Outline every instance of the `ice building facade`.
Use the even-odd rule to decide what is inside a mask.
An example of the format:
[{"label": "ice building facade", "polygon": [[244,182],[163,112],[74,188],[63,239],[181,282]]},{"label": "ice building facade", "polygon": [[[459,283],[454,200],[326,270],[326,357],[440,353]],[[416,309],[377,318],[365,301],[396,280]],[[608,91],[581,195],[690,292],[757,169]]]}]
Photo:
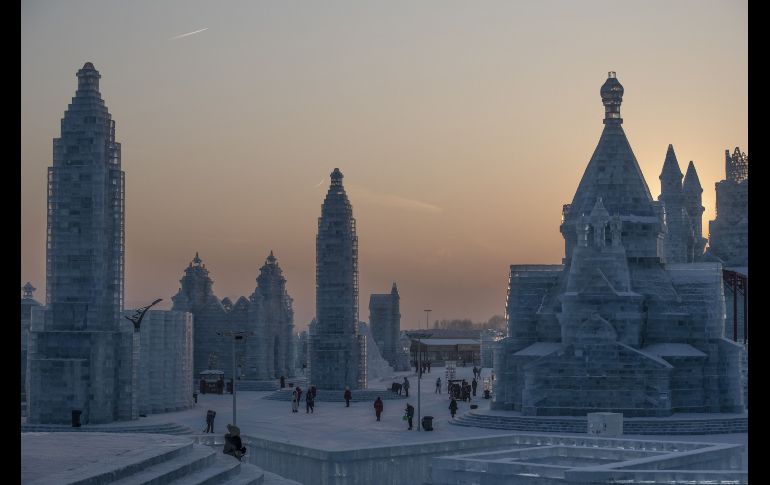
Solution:
[{"label": "ice building facade", "polygon": [[230,342],[216,333],[231,330],[244,330],[242,322],[237,322],[239,328],[231,328],[228,316],[228,311],[213,291],[213,281],[209,275],[209,271],[197,253],[188,265],[180,282],[180,287],[176,295],[172,297],[172,311],[188,312],[193,315],[193,343],[194,354],[193,359],[194,379],[198,377],[199,373],[208,369],[217,369],[225,371],[228,376],[232,376],[231,351]]},{"label": "ice building facade", "polygon": [[394,369],[403,370],[408,369],[399,369],[399,344],[400,322],[400,299],[396,283],[394,281],[390,294],[371,294],[369,304],[369,321],[372,336],[378,347],[383,357]]},{"label": "ice building facade", "polygon": [[358,333],[366,342],[366,371],[367,383],[379,380],[384,378],[388,378],[392,377],[394,369],[381,353],[378,345],[373,337],[370,326],[363,322],[359,322]]},{"label": "ice building facade", "polygon": [[716,183],[716,218],[709,222],[709,246],[705,259],[720,261],[725,266],[724,279],[724,288],[726,304],[726,315],[725,336],[743,344],[745,351],[742,355],[742,370],[744,398],[747,404],[748,390],[748,280],[748,155],[736,147],[731,155],[729,150],[725,150],[725,179]]},{"label": "ice building facade", "polygon": [[307,330],[297,333],[295,340],[295,368],[304,372],[307,372],[308,366],[308,343],[309,339]]},{"label": "ice building facade", "polygon": [[100,73],[88,62],[77,72],[78,88],[61,121],[61,136],[53,140],[53,164],[48,170],[48,194],[46,272],[46,306],[34,308],[31,314],[28,355],[28,424],[63,424],[71,422],[73,410],[81,411],[81,423],[94,424],[137,418],[136,401],[132,390],[136,376],[135,361],[132,356],[134,338],[132,325],[122,317],[124,286],[124,173],[121,166],[121,148],[115,137],[115,125],[99,91]]},{"label": "ice building facade", "polygon": [[316,241],[316,323],[310,328],[310,381],[320,389],[366,389],[366,358],[364,354],[365,340],[358,337],[358,240],[351,206],[342,182],[343,174],[336,167],[331,175],[331,183],[322,206],[321,215],[318,220],[318,231]]},{"label": "ice building facade", "polygon": [[700,261],[703,255],[707,240],[702,236],[702,216],[704,209],[702,205],[702,190],[694,164],[690,160],[684,180],[672,145],[669,144],[660,176],[661,186],[661,192],[658,201],[663,213],[664,243],[663,259],[665,263],[689,263]]},{"label": "ice building facade", "polygon": [[[193,407],[193,315],[187,312],[156,310],[149,310],[144,316],[139,334],[138,361],[138,374],[136,390],[139,414],[146,414],[170,412]],[[131,316],[134,311],[126,311],[123,316]]]},{"label": "ice building facade", "polygon": [[259,272],[256,289],[248,298],[242,296],[234,303],[228,298],[219,299],[213,292],[213,282],[206,267],[197,253],[186,269],[177,293],[173,298],[173,310],[193,313],[194,355],[194,376],[207,369],[218,369],[224,371],[226,376],[233,376],[233,348],[231,338],[218,333],[232,331],[253,333],[235,345],[236,376],[243,379],[262,380],[293,376],[293,302],[285,287],[286,280],[272,250]]},{"label": "ice building facade", "polygon": [[709,255],[718,258],[725,266],[734,267],[748,267],[748,156],[737,147],[731,156],[729,150],[725,150],[725,167],[726,175],[725,179],[715,184],[716,192],[716,218],[709,222]]},{"label": "ice building facade", "polygon": [[293,315],[293,301],[286,289],[286,280],[276,258],[271,250],[257,278],[257,287],[249,299],[248,321],[253,322],[257,338],[246,341],[250,348],[247,360],[248,374],[256,379],[269,379],[294,376],[295,368],[294,364]]},{"label": "ice building facade", "polygon": [[667,416],[675,412],[740,412],[744,409],[739,378],[739,346],[724,338],[724,297],[720,263],[666,263],[665,209],[653,199],[621,125],[620,108],[624,89],[612,72],[599,91],[605,108],[604,129],[570,205],[564,205],[560,229],[565,241],[565,256],[562,265],[511,265],[506,309],[509,333],[496,347],[494,362],[497,379],[491,408],[515,410],[527,415],[578,415],[603,411],[620,412],[627,416]]},{"label": "ice building facade", "polygon": [[493,366],[494,349],[498,341],[504,337],[503,332],[493,329],[485,329],[480,332],[479,338],[480,344],[480,366],[488,368],[494,367]]},{"label": "ice building facade", "polygon": [[29,331],[30,327],[30,322],[32,307],[37,307],[41,306],[39,302],[34,299],[33,294],[36,289],[29,281],[22,288],[23,293],[20,304],[21,328],[20,337],[21,335],[21,400],[24,404],[26,401],[26,392],[25,387],[27,368],[27,355]]}]

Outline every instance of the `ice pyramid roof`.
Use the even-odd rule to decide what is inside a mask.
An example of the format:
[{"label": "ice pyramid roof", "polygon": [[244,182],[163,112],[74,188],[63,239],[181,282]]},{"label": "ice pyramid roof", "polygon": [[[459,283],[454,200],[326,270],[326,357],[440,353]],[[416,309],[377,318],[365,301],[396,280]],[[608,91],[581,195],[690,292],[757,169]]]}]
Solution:
[{"label": "ice pyramid roof", "polygon": [[654,216],[653,200],[646,182],[621,125],[622,121],[619,117],[619,101],[616,102],[614,117],[610,118],[608,113],[605,119],[605,126],[597,146],[589,162],[577,189],[569,210],[568,219],[575,220],[583,214],[589,215],[598,197],[601,197],[605,208],[610,214],[646,216]]}]

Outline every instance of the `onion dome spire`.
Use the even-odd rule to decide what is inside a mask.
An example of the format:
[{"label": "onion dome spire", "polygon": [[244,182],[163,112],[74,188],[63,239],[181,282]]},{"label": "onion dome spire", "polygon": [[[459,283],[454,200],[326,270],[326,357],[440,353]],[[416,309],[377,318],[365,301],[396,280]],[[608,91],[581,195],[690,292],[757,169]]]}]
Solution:
[{"label": "onion dome spire", "polygon": [[94,66],[91,62],[86,62],[83,67],[76,73],[78,80],[78,91],[87,92],[99,92],[99,80],[101,76]]},{"label": "onion dome spire", "polygon": [[604,124],[622,124],[622,119],[620,116],[620,106],[622,102],[622,98],[624,91],[623,87],[617,79],[614,71],[608,72],[608,78],[602,86],[600,90],[600,94],[605,108],[605,115]]}]

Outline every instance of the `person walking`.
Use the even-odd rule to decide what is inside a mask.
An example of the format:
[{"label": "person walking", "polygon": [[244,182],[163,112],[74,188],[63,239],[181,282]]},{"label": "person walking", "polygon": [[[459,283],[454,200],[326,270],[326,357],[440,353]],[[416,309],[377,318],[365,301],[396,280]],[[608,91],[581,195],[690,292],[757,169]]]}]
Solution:
[{"label": "person walking", "polygon": [[346,402],[346,407],[349,407],[350,401],[352,398],[352,394],[349,388],[350,387],[346,387],[344,394],[344,398]]},{"label": "person walking", "polygon": [[374,407],[376,415],[377,421],[380,421],[381,415],[383,411],[384,407],[383,401],[382,401],[381,397],[378,396],[374,403]]},{"label": "person walking", "polygon": [[314,405],[314,395],[312,392],[308,391],[306,394],[306,413],[313,413]]},{"label": "person walking", "polygon": [[410,385],[408,380],[405,376],[404,379],[402,386],[405,393],[405,397],[409,397],[409,389]]},{"label": "person walking", "polygon": [[478,382],[477,381],[475,377],[472,381],[471,385],[472,387],[472,394],[475,398],[476,395]]},{"label": "person walking", "polygon": [[216,414],[216,412],[210,409],[207,412],[206,417],[206,421],[207,425],[205,433],[213,433],[214,431],[213,427],[214,425],[214,421]]},{"label": "person walking", "polygon": [[292,392],[292,412],[297,414],[298,410],[299,396],[298,389],[294,389]]},{"label": "person walking", "polygon": [[208,409],[206,415],[206,427],[204,433],[213,433],[213,428],[215,416],[216,416],[216,412],[210,409]]},{"label": "person walking", "polygon": [[427,362],[427,370],[429,374],[431,371],[431,362],[429,359]]},{"label": "person walking", "polygon": [[458,405],[455,399],[453,397],[449,405],[449,409],[452,417],[454,419],[457,411]]},{"label": "person walking", "polygon": [[435,393],[441,394],[441,380],[439,376],[436,381],[436,386]]},{"label": "person walking", "polygon": [[472,367],[473,378],[475,379],[477,375],[477,367],[474,365],[473,369]]},{"label": "person walking", "polygon": [[407,419],[408,423],[408,430],[412,430],[413,424],[414,407],[410,404],[408,403],[406,406],[405,411],[405,415]]}]

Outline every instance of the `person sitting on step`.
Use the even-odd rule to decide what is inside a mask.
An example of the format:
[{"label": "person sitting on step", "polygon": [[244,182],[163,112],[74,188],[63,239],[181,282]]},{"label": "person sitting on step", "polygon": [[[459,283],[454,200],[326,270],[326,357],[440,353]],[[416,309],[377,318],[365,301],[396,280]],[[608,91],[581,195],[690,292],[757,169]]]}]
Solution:
[{"label": "person sitting on step", "polygon": [[228,424],[227,427],[229,433],[225,434],[225,442],[223,450],[223,454],[229,454],[235,457],[240,461],[242,457],[246,452],[246,448],[243,445],[240,436],[240,431],[238,427]]}]

